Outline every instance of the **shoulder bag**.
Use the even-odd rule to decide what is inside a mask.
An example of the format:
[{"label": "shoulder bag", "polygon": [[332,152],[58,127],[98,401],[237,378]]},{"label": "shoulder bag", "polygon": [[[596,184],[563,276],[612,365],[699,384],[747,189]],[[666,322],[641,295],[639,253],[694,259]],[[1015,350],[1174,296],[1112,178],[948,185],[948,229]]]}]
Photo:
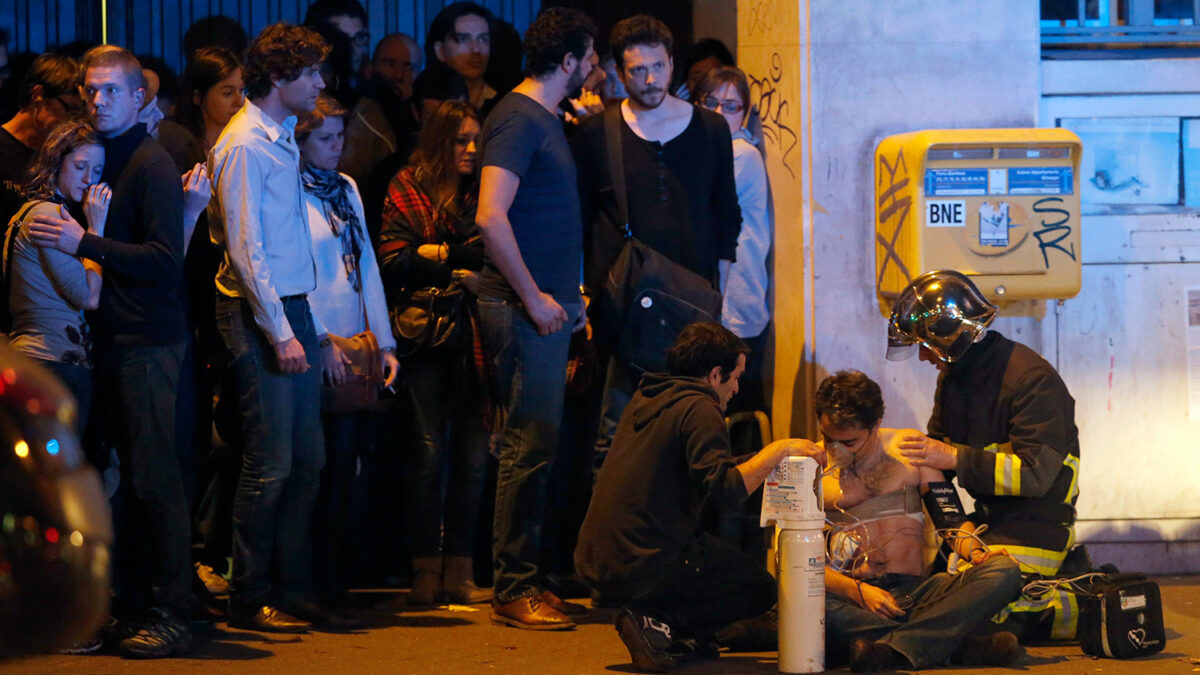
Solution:
[{"label": "shoulder bag", "polygon": [[620,106],[613,106],[605,112],[605,142],[625,243],[614,265],[609,271],[603,288],[597,300],[597,339],[610,348],[627,364],[645,372],[662,372],[666,370],[666,353],[684,327],[692,323],[718,320],[722,305],[722,297],[709,280],[680,265],[634,237],[629,224],[628,201],[622,153]]}]

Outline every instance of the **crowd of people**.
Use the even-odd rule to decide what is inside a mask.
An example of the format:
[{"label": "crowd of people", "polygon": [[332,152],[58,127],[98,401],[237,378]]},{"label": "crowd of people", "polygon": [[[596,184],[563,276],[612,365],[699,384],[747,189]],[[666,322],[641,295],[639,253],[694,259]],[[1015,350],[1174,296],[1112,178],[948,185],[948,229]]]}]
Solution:
[{"label": "crowd of people", "polygon": [[[588,608],[563,596],[619,607],[616,628],[639,670],[667,671],[683,658],[711,655],[719,632],[770,610],[776,591],[761,561],[712,525],[744,503],[784,456],[801,454],[829,463],[826,508],[842,514],[905,491],[941,494],[953,473],[986,509],[981,517],[934,521],[968,571],[928,577],[908,505],[882,536],[863,523],[858,538],[885,540],[828,570],[830,647],[859,669],[935,665],[965,652],[984,663],[1011,663],[1017,638],[979,625],[1014,601],[1021,571],[1054,573],[1072,542],[1078,451],[1070,399],[1058,376],[1026,348],[984,330],[995,312],[965,278],[938,276],[933,288],[961,286],[928,332],[930,288],[917,287],[891,336],[945,370],[929,436],[879,428],[883,407],[876,385],[860,373],[838,374],[815,393],[823,440],[764,440],[744,454],[731,447],[725,414],[766,408],[761,374],[770,320],[768,259],[772,238],[767,179],[746,77],[720,42],[702,40],[677,72],[672,33],[658,18],[638,14],[615,24],[600,55],[596,24],[576,9],[546,8],[522,36],[471,1],[451,3],[433,18],[422,49],[410,35],[387,35],[370,55],[366,13],[356,0],[316,0],[301,25],[274,23],[250,40],[228,17],[208,17],[189,30],[183,78],[114,44],[38,55],[22,78],[16,112],[0,129],[0,220],[9,224],[3,254],[8,340],[59,378],[76,400],[76,428],[110,498],[114,523],[112,620],[98,636],[70,648],[80,654],[110,645],[128,657],[159,658],[188,652],[197,617],[268,633],[363,627],[347,592],[380,568],[411,581],[408,604],[490,603],[492,623],[528,630],[570,630]],[[401,534],[406,546],[363,548],[359,534],[369,528]],[[656,274],[716,303],[706,309],[650,284]],[[1057,422],[1029,418],[1025,407],[1042,397],[1056,402]],[[966,404],[987,408],[995,427],[983,433]],[[1037,380],[1007,379],[1014,363]]]},{"label": "crowd of people", "polygon": [[[412,582],[408,604],[492,602],[492,621],[528,629],[565,629],[584,608],[559,596],[587,592],[569,578],[575,536],[592,484],[591,438],[601,416],[602,448],[636,383],[636,369],[611,345],[591,342],[583,293],[599,293],[620,242],[604,155],[605,109],[621,118],[631,186],[653,181],[657,191],[630,190],[627,228],[725,293],[725,321],[747,339],[765,334],[769,225],[763,158],[745,124],[750,115],[745,75],[724,66],[709,80],[693,77],[674,95],[671,31],[648,15],[620,22],[601,69],[594,24],[578,11],[546,10],[522,37],[475,2],[452,3],[432,19],[422,47],[407,34],[385,35],[371,54],[366,12],[356,0],[316,0],[300,26],[279,23],[250,38],[226,16],[207,17],[188,30],[183,74],[114,45],[72,45],[27,59],[14,112],[0,131],[0,219],[9,224],[4,249],[6,334],[13,347],[54,373],[76,400],[75,424],[89,460],[103,476],[116,528],[111,626],[70,651],[83,653],[113,644],[127,657],[162,657],[186,652],[197,615],[256,630],[288,632],[357,627],[346,592],[376,569]],[[408,560],[371,560],[397,551],[362,551],[356,534],[365,524],[364,485],[400,485],[392,500]],[[552,471],[584,495],[569,525],[546,537]],[[477,573],[477,559],[494,562],[494,576]],[[370,392],[347,406],[359,379]]]}]

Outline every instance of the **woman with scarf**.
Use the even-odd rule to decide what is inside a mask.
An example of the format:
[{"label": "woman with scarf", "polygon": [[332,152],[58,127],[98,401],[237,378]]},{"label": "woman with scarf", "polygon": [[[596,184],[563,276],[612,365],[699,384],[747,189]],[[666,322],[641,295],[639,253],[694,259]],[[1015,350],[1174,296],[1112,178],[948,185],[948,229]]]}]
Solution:
[{"label": "woman with scarf", "polygon": [[[469,331],[452,349],[423,348],[405,358],[400,391],[413,412],[415,443],[406,468],[406,511],[411,530],[414,577],[410,603],[434,604],[444,597],[451,602],[466,604],[490,601],[491,593],[475,587],[472,564],[475,533],[482,493],[488,446],[485,363],[473,318],[473,305],[484,249],[474,224],[479,172],[476,147],[481,129],[478,114],[468,103],[452,100],[441,103],[426,120],[409,166],[392,178],[383,212],[379,259],[394,319],[403,314],[414,292],[432,287],[439,289],[462,288],[470,295],[458,323]],[[449,454],[447,488],[443,495],[443,460]]]},{"label": "woman with scarf", "polygon": [[[378,339],[385,387],[392,387],[398,371],[384,293],[375,256],[369,242],[359,190],[352,179],[336,170],[342,153],[346,111],[331,97],[322,93],[313,111],[300,117],[294,133],[301,152],[301,175],[317,273],[316,290],[308,296],[313,311],[331,333],[348,338],[370,328]],[[363,521],[350,515],[352,487],[361,451],[370,446],[373,435],[370,412],[323,414],[326,448],[326,460],[314,515],[314,546],[316,554],[316,588],[322,600],[334,606],[341,604],[346,588],[346,569],[354,549],[353,523]],[[325,371],[327,381],[335,385],[342,384],[345,376],[344,363],[337,363]]]}]

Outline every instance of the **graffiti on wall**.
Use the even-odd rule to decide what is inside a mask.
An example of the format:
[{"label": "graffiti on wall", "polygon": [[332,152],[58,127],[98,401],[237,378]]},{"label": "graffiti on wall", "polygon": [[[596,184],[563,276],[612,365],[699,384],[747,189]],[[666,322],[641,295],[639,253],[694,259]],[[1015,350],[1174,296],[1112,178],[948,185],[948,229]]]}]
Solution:
[{"label": "graffiti on wall", "polygon": [[777,52],[771,52],[768,73],[760,77],[747,71],[747,77],[750,84],[750,100],[757,110],[761,120],[763,138],[778,149],[780,161],[791,177],[796,177],[792,164],[795,160],[792,154],[799,144],[799,137],[788,122],[789,102],[780,86],[785,76],[782,56]]},{"label": "graffiti on wall", "polygon": [[779,22],[780,7],[775,0],[751,0],[745,15],[747,37],[752,37],[759,34],[770,34],[776,27]]}]

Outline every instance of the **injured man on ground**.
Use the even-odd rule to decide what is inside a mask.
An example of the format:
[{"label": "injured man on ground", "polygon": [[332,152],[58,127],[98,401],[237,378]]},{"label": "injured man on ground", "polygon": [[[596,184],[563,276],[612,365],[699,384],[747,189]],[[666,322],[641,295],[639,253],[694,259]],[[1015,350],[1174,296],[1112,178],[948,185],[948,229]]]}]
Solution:
[{"label": "injured man on ground", "polygon": [[[829,532],[826,577],[826,640],[830,665],[847,661],[856,673],[901,667],[922,668],[946,664],[1009,666],[1021,655],[1016,635],[995,628],[989,619],[1018,595],[1023,581],[1017,562],[1001,551],[989,552],[973,534],[975,527],[965,516],[956,491],[939,469],[913,466],[898,449],[904,438],[919,431],[880,428],[884,407],[879,386],[860,371],[842,371],[823,380],[813,402],[829,464],[822,482]],[[949,573],[930,574],[923,502],[927,507],[938,537],[950,548]]]}]

